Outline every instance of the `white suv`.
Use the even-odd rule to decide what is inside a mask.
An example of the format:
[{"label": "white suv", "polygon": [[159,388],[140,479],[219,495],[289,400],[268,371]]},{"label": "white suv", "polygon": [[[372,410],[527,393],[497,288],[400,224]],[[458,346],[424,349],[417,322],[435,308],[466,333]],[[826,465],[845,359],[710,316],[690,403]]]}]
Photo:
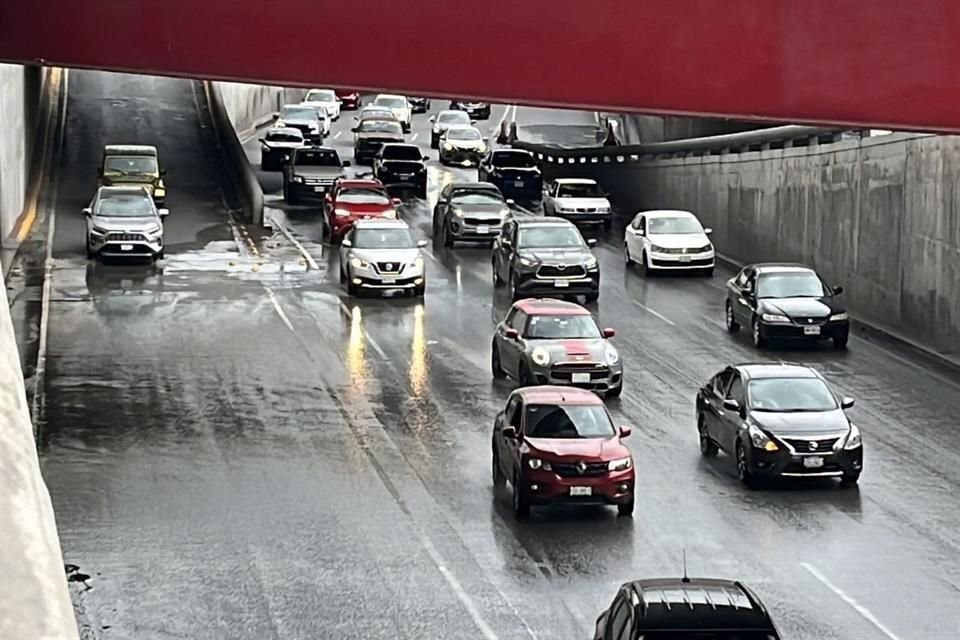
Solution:
[{"label": "white suv", "polygon": [[340,116],[341,104],[339,99],[334,91],[329,89],[313,89],[308,91],[302,102],[317,107],[323,107],[331,120],[338,120]]},{"label": "white suv", "polygon": [[389,108],[401,124],[405,132],[409,132],[411,128],[412,114],[412,107],[405,96],[392,94],[380,94],[375,99],[373,105]]},{"label": "white suv", "polygon": [[424,258],[421,249],[428,243],[424,240],[415,240],[407,223],[401,220],[366,219],[357,221],[342,241],[339,254],[340,280],[350,295],[357,295],[364,291],[402,291],[421,298],[425,290]]}]

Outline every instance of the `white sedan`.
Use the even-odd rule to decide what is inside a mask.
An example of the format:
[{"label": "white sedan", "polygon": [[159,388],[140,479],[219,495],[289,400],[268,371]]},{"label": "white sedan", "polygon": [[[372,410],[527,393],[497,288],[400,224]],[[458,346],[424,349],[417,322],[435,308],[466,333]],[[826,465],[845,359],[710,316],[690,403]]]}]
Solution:
[{"label": "white sedan", "polygon": [[313,89],[308,91],[303,101],[304,104],[309,104],[310,106],[323,107],[328,115],[333,120],[338,120],[340,116],[341,105],[335,91],[328,89]]},{"label": "white sedan", "polygon": [[668,270],[698,271],[707,276],[712,276],[715,264],[715,249],[707,237],[713,230],[704,227],[692,212],[677,210],[640,211],[625,230],[624,248],[627,267],[636,262],[646,276],[655,271]]}]

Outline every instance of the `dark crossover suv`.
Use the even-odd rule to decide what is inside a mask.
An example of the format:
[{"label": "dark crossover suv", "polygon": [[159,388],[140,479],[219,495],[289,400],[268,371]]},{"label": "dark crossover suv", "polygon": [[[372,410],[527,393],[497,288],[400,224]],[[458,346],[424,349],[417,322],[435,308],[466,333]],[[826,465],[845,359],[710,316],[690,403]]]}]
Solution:
[{"label": "dark crossover suv", "polygon": [[725,308],[726,328],[733,334],[744,325],[750,327],[753,342],[756,347],[763,348],[770,342],[780,340],[812,340],[831,339],[836,350],[846,349],[849,332],[849,319],[845,307],[835,299],[844,290],[840,286],[828,286],[812,268],[796,264],[763,263],[746,266],[733,278],[727,282]]},{"label": "dark crossover suv", "polygon": [[621,395],[623,384],[623,364],[619,353],[610,340],[616,334],[612,328],[600,329],[590,311],[576,304],[552,299],[525,299],[515,303],[494,333],[491,352],[491,367],[494,378],[512,377],[522,386],[537,384],[565,385],[583,388],[614,397]]},{"label": "dark crossover suv", "polygon": [[491,118],[491,107],[490,103],[465,100],[452,100],[448,109],[455,110],[465,111],[471,118],[477,120]]},{"label": "dark crossover suv", "polygon": [[528,201],[539,201],[542,196],[543,180],[541,172],[535,162],[533,155],[529,151],[513,149],[494,149],[485,156],[478,166],[478,180],[494,183],[505,195]]},{"label": "dark crossover suv", "polygon": [[512,300],[531,295],[573,296],[584,295],[589,303],[599,298],[600,272],[598,261],[589,248],[597,242],[593,239],[585,241],[575,225],[563,219],[540,217],[510,218],[502,225],[500,234],[494,242],[492,254],[492,266],[494,286],[499,287],[507,283]]},{"label": "dark crossover suv", "polygon": [[429,98],[421,96],[408,96],[408,103],[409,101],[412,113],[425,113],[429,111],[431,107],[431,102]]},{"label": "dark crossover suv", "polygon": [[337,181],[345,175],[344,168],[350,166],[350,161],[342,161],[334,149],[326,147],[302,147],[291,151],[290,158],[283,166],[283,195],[286,202],[293,204],[305,199],[323,199]]},{"label": "dark crossover suv", "polygon": [[725,368],[700,388],[696,401],[697,423],[701,454],[712,458],[721,449],[735,457],[738,477],[744,484],[752,485],[762,477],[837,477],[847,484],[857,484],[862,470],[863,450],[861,432],[843,412],[855,403],[851,398],[838,399],[820,374],[805,365],[767,364],[742,364]]},{"label": "dark crossover suv", "polygon": [[396,120],[373,118],[364,118],[351,130],[355,133],[354,144],[354,159],[357,164],[369,164],[377,154],[385,143],[404,143],[404,134],[401,124]]},{"label": "dark crossover suv", "polygon": [[442,240],[444,246],[453,247],[456,242],[492,242],[500,232],[502,223],[510,214],[510,201],[506,201],[494,185],[482,183],[449,183],[440,193],[433,215],[433,237]]},{"label": "dark crossover suv", "polygon": [[739,581],[705,578],[684,578],[638,579],[622,585],[610,606],[597,618],[594,640],[781,640],[781,635],[763,603],[753,591]]},{"label": "dark crossover suv", "polygon": [[374,158],[373,167],[374,178],[378,180],[388,188],[405,189],[413,190],[419,198],[426,198],[427,182],[427,168],[425,162],[428,158],[424,156],[416,145],[389,143],[383,145]]}]

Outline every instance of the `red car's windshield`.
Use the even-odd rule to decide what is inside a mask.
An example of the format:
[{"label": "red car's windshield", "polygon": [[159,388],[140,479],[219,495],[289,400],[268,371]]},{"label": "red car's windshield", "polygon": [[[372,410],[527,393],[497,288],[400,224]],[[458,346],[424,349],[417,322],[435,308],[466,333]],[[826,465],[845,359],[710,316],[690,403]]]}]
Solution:
[{"label": "red car's windshield", "polygon": [[524,432],[528,437],[543,438],[581,438],[612,437],[616,433],[613,423],[603,406],[597,405],[528,405]]},{"label": "red car's windshield", "polygon": [[377,189],[343,189],[338,195],[336,199],[338,203],[359,204],[390,204],[390,199],[386,193]]}]

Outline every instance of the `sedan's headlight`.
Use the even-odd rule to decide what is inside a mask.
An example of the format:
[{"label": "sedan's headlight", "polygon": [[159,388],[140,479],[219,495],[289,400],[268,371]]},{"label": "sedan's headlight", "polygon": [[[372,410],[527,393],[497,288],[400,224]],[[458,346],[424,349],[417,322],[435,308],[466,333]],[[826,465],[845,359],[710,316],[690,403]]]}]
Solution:
[{"label": "sedan's headlight", "polygon": [[301,176],[295,175],[291,177],[292,182],[298,183],[302,183],[305,179]]},{"label": "sedan's headlight", "polygon": [[453,145],[449,143],[445,143],[443,146],[444,149],[448,151],[452,151],[454,148],[454,146]]},{"label": "sedan's headlight", "polygon": [[388,210],[383,212],[383,217],[389,219],[393,219],[397,218],[397,214],[396,210],[392,209]]},{"label": "sedan's headlight", "polygon": [[412,264],[415,269],[422,269],[424,264],[424,261],[422,256],[418,256],[413,260]]},{"label": "sedan's headlight", "polygon": [[159,233],[162,229],[162,227],[158,224],[152,226],[145,229],[146,234],[154,234]]},{"label": "sedan's headlight", "polygon": [[651,244],[651,248],[650,246],[652,252],[662,252],[666,250],[665,248],[654,244]]},{"label": "sedan's headlight", "polygon": [[853,449],[862,446],[862,438],[861,433],[858,427],[851,423],[851,429],[844,445],[844,449]]},{"label": "sedan's headlight", "polygon": [[501,221],[505,220],[510,214],[510,209],[508,208],[504,208],[506,209],[501,210],[500,215]]},{"label": "sedan's headlight", "polygon": [[604,353],[605,359],[608,365],[614,365],[618,363],[620,359],[619,353],[616,348],[612,345],[608,344],[605,348]]},{"label": "sedan's headlight", "polygon": [[351,265],[355,268],[365,268],[369,267],[369,263],[365,260],[358,257],[351,257]]},{"label": "sedan's headlight", "polygon": [[608,466],[608,471],[620,471],[630,469],[632,466],[632,457],[627,457],[625,458],[617,459],[609,461]]},{"label": "sedan's headlight", "polygon": [[536,261],[525,257],[521,257],[520,256],[519,261],[522,265],[530,267],[530,266],[534,266],[537,264]]},{"label": "sedan's headlight", "polygon": [[336,208],[334,212],[336,217],[349,217],[352,213],[348,210],[340,208]]},{"label": "sedan's headlight", "polygon": [[773,452],[779,450],[778,445],[758,427],[753,424],[749,424],[749,435],[754,447],[762,449],[769,452]]},{"label": "sedan's headlight", "polygon": [[551,471],[552,467],[550,463],[537,458],[528,458],[528,464],[529,468],[535,470],[540,470]]},{"label": "sedan's headlight", "polygon": [[460,209],[454,209],[453,212],[454,215],[459,218],[463,218],[464,216],[464,212]]},{"label": "sedan's headlight", "polygon": [[484,153],[488,150],[486,144],[481,143],[477,148],[478,153]]},{"label": "sedan's headlight", "polygon": [[841,313],[834,314],[830,316],[829,321],[845,321],[849,319],[848,313],[843,312]]},{"label": "sedan's headlight", "polygon": [[569,207],[565,207],[561,206],[560,208],[559,206],[559,212],[564,213],[573,213],[575,212],[575,208]]},{"label": "sedan's headlight", "polygon": [[531,354],[531,358],[534,363],[540,366],[546,366],[550,361],[550,357],[549,353],[545,348],[541,347],[536,347]]},{"label": "sedan's headlight", "polygon": [[110,232],[109,231],[105,229],[95,226],[93,226],[91,230],[93,234],[100,235],[105,235]]},{"label": "sedan's headlight", "polygon": [[762,312],[761,317],[764,322],[777,323],[789,323],[790,319],[786,316],[781,314],[763,313]]},{"label": "sedan's headlight", "polygon": [[598,266],[598,261],[596,257],[589,257],[585,262],[585,267],[589,270],[595,270]]}]

